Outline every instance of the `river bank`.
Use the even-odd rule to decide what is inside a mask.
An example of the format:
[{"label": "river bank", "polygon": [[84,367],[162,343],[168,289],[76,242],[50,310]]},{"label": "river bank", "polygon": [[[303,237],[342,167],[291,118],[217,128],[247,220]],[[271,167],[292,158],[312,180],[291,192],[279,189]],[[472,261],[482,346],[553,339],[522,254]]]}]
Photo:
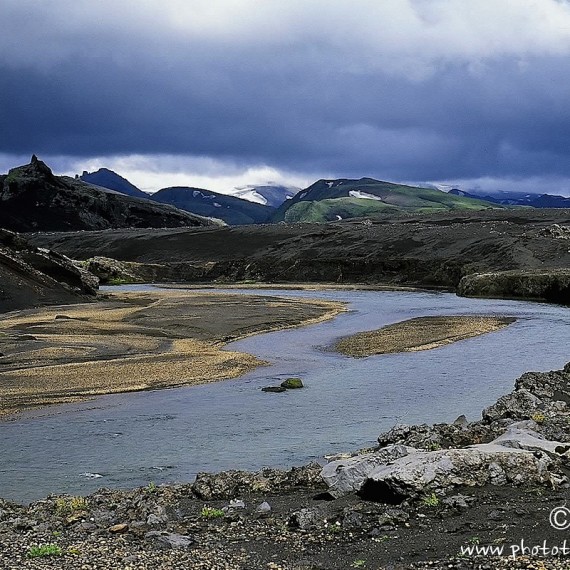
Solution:
[{"label": "river bank", "polygon": [[[333,570],[361,568],[380,570],[414,568],[498,569],[507,568],[553,569],[570,567],[568,556],[560,552],[567,533],[550,525],[550,512],[568,501],[568,450],[570,446],[569,410],[566,403],[570,398],[570,362],[562,371],[526,374],[517,380],[514,390],[484,411],[482,421],[426,426],[402,426],[379,435],[379,447],[351,458],[367,461],[395,445],[414,446],[424,458],[432,454],[476,453],[477,447],[508,431],[519,444],[502,448],[510,457],[515,478],[490,485],[482,479],[473,481],[467,471],[441,487],[440,475],[422,480],[419,495],[412,490],[395,505],[364,497],[353,491],[333,500],[318,465],[311,465],[286,471],[267,469],[257,473],[231,471],[214,475],[200,474],[192,485],[149,486],[129,491],[102,490],[83,499],[53,496],[25,507],[5,502],[0,503],[0,560],[3,568],[81,568],[152,569]],[[543,462],[544,470],[533,479],[520,459],[522,455]],[[494,546],[496,555],[474,553],[477,547]],[[525,441],[515,434],[514,430],[526,431]],[[488,460],[489,473],[497,469]]]},{"label": "river bank", "polygon": [[265,363],[252,355],[222,350],[228,342],[254,334],[312,324],[333,318],[345,309],[341,303],[315,300],[230,295],[217,293],[178,292],[162,290],[153,292],[110,293],[97,303],[81,304],[26,310],[6,314],[0,317],[0,347],[2,370],[0,374],[0,415],[7,415],[25,409],[78,401],[96,395],[208,383],[236,377]]}]

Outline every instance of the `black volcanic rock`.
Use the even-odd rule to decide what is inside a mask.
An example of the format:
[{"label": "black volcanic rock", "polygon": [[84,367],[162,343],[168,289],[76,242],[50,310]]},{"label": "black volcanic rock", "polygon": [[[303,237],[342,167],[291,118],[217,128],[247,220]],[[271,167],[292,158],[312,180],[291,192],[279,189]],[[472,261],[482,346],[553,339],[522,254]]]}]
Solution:
[{"label": "black volcanic rock", "polygon": [[126,179],[115,172],[106,168],[101,168],[95,172],[91,172],[84,171],[82,175],[78,178],[81,180],[88,183],[105,188],[127,195],[140,198],[149,199],[149,195],[138,188]]},{"label": "black volcanic rock", "polygon": [[0,311],[26,308],[46,304],[60,304],[84,301],[94,297],[98,287],[98,281],[95,276],[76,266],[66,257],[49,250],[33,247],[19,235],[7,230],[0,229]]},{"label": "black volcanic rock", "polygon": [[240,225],[260,223],[265,223],[275,211],[275,208],[256,203],[233,196],[222,194],[199,188],[185,187],[171,187],[160,190],[152,195],[152,199],[158,202],[170,204],[176,207],[199,215],[218,218],[231,225]]},{"label": "black volcanic rock", "polygon": [[150,200],[135,198],[88,184],[82,181],[62,176],[54,176],[48,166],[34,156],[30,164],[12,169],[3,179],[0,189],[0,226],[17,232],[89,230],[132,227],[139,228],[206,226],[217,225],[222,223],[185,212],[168,205],[154,203]]}]

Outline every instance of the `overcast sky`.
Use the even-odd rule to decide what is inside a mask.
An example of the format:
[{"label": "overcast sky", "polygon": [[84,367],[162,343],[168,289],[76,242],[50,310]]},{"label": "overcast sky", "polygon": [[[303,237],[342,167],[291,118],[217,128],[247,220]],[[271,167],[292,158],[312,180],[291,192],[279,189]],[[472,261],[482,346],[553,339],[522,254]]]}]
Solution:
[{"label": "overcast sky", "polygon": [[37,154],[61,174],[108,166],[146,190],[180,184],[223,190],[250,183],[276,182],[304,186],[321,177],[372,177],[395,181],[452,183],[460,186],[570,194],[570,3],[562,0],[0,0],[0,171],[4,172]]}]

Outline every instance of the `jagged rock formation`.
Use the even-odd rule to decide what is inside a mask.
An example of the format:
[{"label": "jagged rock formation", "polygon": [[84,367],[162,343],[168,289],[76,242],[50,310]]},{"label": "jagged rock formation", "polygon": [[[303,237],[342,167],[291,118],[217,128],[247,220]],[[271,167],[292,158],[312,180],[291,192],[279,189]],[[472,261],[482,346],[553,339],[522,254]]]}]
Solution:
[{"label": "jagged rock formation", "polygon": [[222,223],[178,210],[174,207],[132,197],[90,185],[84,182],[67,177],[55,176],[47,165],[34,155],[30,164],[11,169],[8,174],[0,179],[0,226],[17,232],[87,230],[134,227],[142,228],[158,227],[211,226]]},{"label": "jagged rock formation", "polygon": [[98,279],[88,272],[77,267],[67,258],[50,250],[34,248],[21,237],[9,231],[0,229],[0,311],[32,307],[45,304],[68,303],[88,300],[94,296],[98,287]]}]

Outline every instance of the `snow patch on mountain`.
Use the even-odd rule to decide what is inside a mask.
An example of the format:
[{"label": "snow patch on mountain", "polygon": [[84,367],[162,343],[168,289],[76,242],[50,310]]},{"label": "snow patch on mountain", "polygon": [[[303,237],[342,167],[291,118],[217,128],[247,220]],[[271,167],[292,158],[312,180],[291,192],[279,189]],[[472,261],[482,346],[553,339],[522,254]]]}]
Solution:
[{"label": "snow patch on mountain", "polygon": [[378,196],[364,192],[359,191],[355,190],[351,190],[350,192],[349,190],[349,196],[356,198],[365,199],[370,199],[375,200],[382,201],[382,198]]},{"label": "snow patch on mountain", "polygon": [[256,191],[254,187],[247,187],[242,189],[232,194],[239,198],[247,200],[251,202],[258,203],[263,205],[267,205],[267,199]]}]

